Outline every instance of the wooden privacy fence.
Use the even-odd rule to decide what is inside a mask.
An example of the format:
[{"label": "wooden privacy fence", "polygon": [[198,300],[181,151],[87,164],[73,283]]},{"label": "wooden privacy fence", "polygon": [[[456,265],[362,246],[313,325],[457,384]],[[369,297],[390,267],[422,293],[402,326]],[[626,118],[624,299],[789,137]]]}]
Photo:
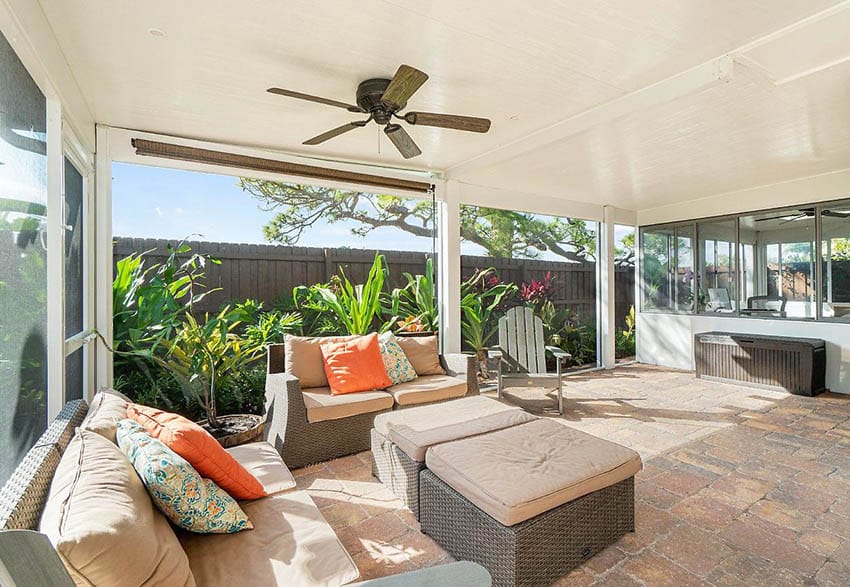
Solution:
[{"label": "wooden privacy fence", "polygon": [[[211,264],[206,267],[206,283],[208,287],[221,289],[206,297],[198,307],[198,311],[215,311],[226,301],[251,299],[262,301],[267,308],[292,292],[293,287],[328,282],[341,268],[352,282],[364,282],[377,251],[371,250],[224,243],[192,241],[187,243],[194,252],[206,254],[221,261],[219,265]],[[497,258],[477,256],[461,256],[462,278],[468,278],[477,269],[492,267],[497,271],[501,281],[519,284],[542,279],[548,271],[552,274],[553,301],[556,305],[571,307],[584,319],[594,320],[596,304],[596,267],[594,263],[582,264],[554,261]],[[406,284],[402,273],[420,274],[424,272],[427,253],[399,251],[381,251],[389,265],[391,288]],[[160,262],[166,259],[169,240],[115,237],[114,262],[135,252],[151,251],[150,262]],[[634,268],[618,268],[616,272],[616,314],[621,324],[634,302]]]}]

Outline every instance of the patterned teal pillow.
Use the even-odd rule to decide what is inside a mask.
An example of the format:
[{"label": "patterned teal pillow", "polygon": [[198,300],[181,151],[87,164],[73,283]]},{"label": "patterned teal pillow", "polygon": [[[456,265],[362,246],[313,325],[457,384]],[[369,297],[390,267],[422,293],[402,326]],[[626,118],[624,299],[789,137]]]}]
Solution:
[{"label": "patterned teal pillow", "polygon": [[384,366],[387,373],[393,384],[397,384],[413,380],[417,378],[417,373],[394,336],[390,331],[379,335],[379,342],[380,350]]},{"label": "patterned teal pillow", "polygon": [[252,529],[253,525],[234,499],[211,480],[202,478],[189,463],[157,439],[150,436],[141,425],[132,420],[125,419],[118,421],[116,439],[119,447],[129,460],[140,477],[156,506],[176,525],[187,530],[199,533],[234,533],[246,529]]}]

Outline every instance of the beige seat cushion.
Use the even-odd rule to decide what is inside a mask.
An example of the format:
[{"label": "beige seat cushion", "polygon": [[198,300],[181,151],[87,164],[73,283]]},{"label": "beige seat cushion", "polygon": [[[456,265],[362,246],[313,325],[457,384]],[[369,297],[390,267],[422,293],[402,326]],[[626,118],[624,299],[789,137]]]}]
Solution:
[{"label": "beige seat cushion", "polygon": [[168,521],[154,506],[144,486],[130,463],[117,446],[99,434],[85,430],[79,430],[63,455],[56,471],[38,530],[48,536],[77,585],[195,586],[195,582],[186,555]]},{"label": "beige seat cushion", "polygon": [[582,496],[617,483],[635,475],[641,468],[640,456],[633,450],[568,427],[549,419],[538,419],[528,423],[494,432],[435,446],[427,450],[426,465],[435,474],[482,510],[504,525],[514,525]]},{"label": "beige seat cushion", "polygon": [[414,380],[394,385],[387,389],[392,395],[397,405],[407,405],[427,403],[463,397],[467,391],[467,380],[445,375],[423,375]]},{"label": "beige seat cushion", "polygon": [[440,362],[437,336],[428,336],[424,337],[412,336],[397,336],[397,341],[401,347],[416,372],[418,376],[429,375],[443,375],[446,373]]},{"label": "beige seat cushion", "polygon": [[317,422],[345,418],[350,416],[391,409],[393,405],[393,396],[383,391],[373,391],[353,393],[338,395],[332,395],[329,387],[316,387],[318,388],[302,389],[302,393],[307,411],[307,418],[309,422]]},{"label": "beige seat cushion", "polygon": [[522,410],[513,410],[482,416],[473,420],[419,431],[407,426],[400,426],[390,429],[390,439],[413,460],[425,463],[427,450],[436,445],[477,435],[491,432],[533,421],[537,417]]},{"label": "beige seat cushion", "polygon": [[422,406],[380,414],[375,418],[374,427],[377,432],[385,437],[389,438],[414,460],[424,462],[427,449],[434,445],[504,428],[534,420],[534,416],[515,406],[508,405],[484,396],[470,396],[442,403]]},{"label": "beige seat cushion", "polygon": [[277,494],[251,502],[241,502],[242,507],[255,525],[253,530],[231,535],[202,535],[181,533],[180,538],[198,584],[207,587],[230,587],[235,585],[303,587],[332,587],[348,583],[358,578],[359,572],[340,542],[306,492],[296,491]]},{"label": "beige seat cushion", "polygon": [[119,392],[112,390],[102,390],[96,394],[92,400],[88,413],[79,428],[96,432],[107,438],[114,443],[116,438],[117,420],[127,418],[127,408],[132,402],[125,396]]},{"label": "beige seat cushion", "polygon": [[320,345],[327,342],[338,342],[354,338],[350,336],[316,337],[304,337],[288,335],[285,337],[284,364],[285,371],[298,378],[302,388],[324,387],[329,385],[324,369],[324,365]]},{"label": "beige seat cushion", "polygon": [[230,448],[226,450],[250,473],[260,482],[266,493],[270,495],[295,488],[296,484],[295,480],[279,454],[269,442],[254,442]]}]

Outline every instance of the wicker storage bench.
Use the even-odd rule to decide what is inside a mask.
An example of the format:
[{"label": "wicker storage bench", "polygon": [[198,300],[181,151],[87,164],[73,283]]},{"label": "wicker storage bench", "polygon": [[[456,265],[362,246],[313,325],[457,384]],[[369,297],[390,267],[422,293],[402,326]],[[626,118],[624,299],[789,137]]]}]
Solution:
[{"label": "wicker storage bench", "polygon": [[634,530],[634,476],[641,468],[640,456],[630,449],[592,436],[547,419],[539,419],[507,429],[432,447],[428,450],[425,469],[420,472],[420,519],[422,531],[430,536],[456,558],[477,562],[489,570],[495,586],[546,586],[627,533]]},{"label": "wicker storage bench", "polygon": [[371,451],[373,459],[373,474],[395,494],[419,518],[419,473],[425,466],[425,455],[429,447],[442,443],[502,429],[535,420],[536,417],[515,406],[510,406],[483,396],[475,396],[376,415],[371,433]]}]

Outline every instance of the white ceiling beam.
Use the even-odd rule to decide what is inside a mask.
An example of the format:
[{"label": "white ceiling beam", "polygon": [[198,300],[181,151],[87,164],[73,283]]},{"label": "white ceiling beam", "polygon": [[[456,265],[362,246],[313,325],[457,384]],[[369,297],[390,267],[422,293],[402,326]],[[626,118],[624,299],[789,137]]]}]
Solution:
[{"label": "white ceiling beam", "polygon": [[670,102],[676,99],[730,80],[734,70],[734,61],[728,54],[646,87],[606,102],[560,121],[514,141],[503,145],[467,160],[446,170],[446,178],[464,179],[470,172],[491,166],[578,134],[591,128],[642,110]]}]

